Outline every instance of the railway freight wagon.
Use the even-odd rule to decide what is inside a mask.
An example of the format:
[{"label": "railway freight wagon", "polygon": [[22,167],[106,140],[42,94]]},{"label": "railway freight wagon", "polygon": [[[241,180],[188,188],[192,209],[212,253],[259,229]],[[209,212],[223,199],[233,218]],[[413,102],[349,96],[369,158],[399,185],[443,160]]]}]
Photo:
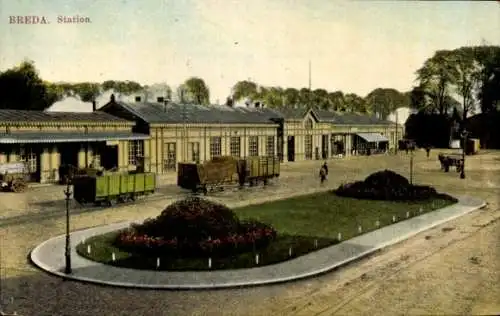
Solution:
[{"label": "railway freight wagon", "polygon": [[266,185],[270,178],[279,177],[279,171],[280,163],[278,157],[252,157],[240,159],[229,157],[220,157],[202,164],[190,163],[179,163],[177,184],[182,188],[197,192],[201,190],[204,194],[208,194],[209,188],[212,191],[217,189],[222,190],[224,185],[238,184],[243,187],[246,183],[254,186],[259,181],[263,181]]},{"label": "railway freight wagon", "polygon": [[95,206],[104,203],[110,206],[117,202],[135,201],[137,197],[154,193],[156,186],[156,173],[112,173],[98,176],[89,176],[75,177],[73,180],[74,199],[81,204],[93,203]]}]

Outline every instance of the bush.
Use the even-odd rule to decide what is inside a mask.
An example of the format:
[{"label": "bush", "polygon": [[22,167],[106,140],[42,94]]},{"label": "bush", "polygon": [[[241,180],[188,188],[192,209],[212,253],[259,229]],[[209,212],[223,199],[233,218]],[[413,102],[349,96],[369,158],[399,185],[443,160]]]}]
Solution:
[{"label": "bush", "polygon": [[411,185],[406,178],[390,170],[385,170],[371,174],[363,181],[359,181],[340,186],[333,192],[339,196],[362,199],[381,200],[406,201],[412,201],[425,200],[433,198],[443,198],[455,201],[457,200],[447,195],[438,194],[434,187],[418,185]]},{"label": "bush", "polygon": [[148,219],[142,224],[134,225],[120,233],[115,241],[116,246],[130,252],[138,252],[148,255],[161,256],[166,254],[174,256],[193,257],[211,255],[228,255],[258,248],[266,247],[277,235],[275,230],[268,225],[255,221],[240,222],[232,210],[223,205],[199,198],[189,198],[170,204],[156,219]]}]

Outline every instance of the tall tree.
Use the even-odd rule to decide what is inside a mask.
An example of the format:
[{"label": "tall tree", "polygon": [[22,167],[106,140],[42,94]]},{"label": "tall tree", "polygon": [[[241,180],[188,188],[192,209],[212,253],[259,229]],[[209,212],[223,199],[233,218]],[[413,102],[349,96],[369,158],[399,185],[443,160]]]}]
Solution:
[{"label": "tall tree", "polygon": [[328,93],[329,106],[328,110],[339,111],[344,111],[346,110],[346,106],[344,98],[344,95],[342,91],[334,91],[336,92],[332,92]]},{"label": "tall tree", "polygon": [[408,107],[407,97],[402,93],[394,89],[390,88],[377,88],[368,94],[366,98],[365,97],[367,110],[368,110],[372,113],[374,113],[379,117],[383,119],[387,118],[388,115],[398,108],[404,107]]},{"label": "tall tree", "polygon": [[306,88],[301,88],[299,91],[299,96],[300,106],[303,107],[310,107],[312,104],[312,93],[310,89]]},{"label": "tall tree", "polygon": [[316,89],[312,91],[311,101],[313,106],[322,109],[328,109],[329,105],[328,92],[324,89]]},{"label": "tall tree", "polygon": [[292,108],[300,104],[299,90],[298,90],[294,88],[286,88],[283,93],[284,93],[285,101],[285,106],[288,107]]},{"label": "tall tree", "polygon": [[353,93],[349,93],[344,96],[346,111],[351,112],[367,113],[368,112],[365,101],[362,97],[358,95]]},{"label": "tall tree", "polygon": [[73,84],[71,89],[73,90],[76,95],[80,98],[82,102],[90,102],[95,101],[96,98],[102,93],[101,89],[101,85],[98,83],[83,82],[85,83],[79,83]]},{"label": "tall tree", "polygon": [[243,99],[248,98],[253,100],[257,98],[258,94],[258,85],[255,83],[251,81],[243,80],[245,81],[240,81],[235,84],[232,89],[232,96],[233,100],[238,101],[242,100]]},{"label": "tall tree", "polygon": [[185,88],[187,95],[188,102],[192,102],[194,103],[206,105],[210,103],[210,94],[209,89],[205,83],[203,79],[196,77],[191,77],[185,81],[183,85]]},{"label": "tall tree", "polygon": [[452,84],[456,93],[460,96],[462,105],[462,119],[464,123],[469,113],[474,114],[476,103],[476,96],[479,90],[480,82],[481,64],[476,59],[474,55],[474,50],[470,47],[465,47],[455,51],[452,57],[453,68],[451,72],[452,76]]},{"label": "tall tree", "polygon": [[417,79],[419,82],[419,86],[425,91],[425,95],[429,100],[428,106],[430,106],[432,112],[436,111],[440,114],[447,114],[449,109],[447,107],[445,101],[446,97],[449,93],[449,86],[453,79],[453,74],[452,55],[450,51],[443,50],[435,52],[434,56],[425,61],[424,65],[417,72]]},{"label": "tall tree", "polygon": [[34,110],[44,110],[49,107],[55,102],[62,98],[61,91],[53,86],[43,82],[39,76],[33,61],[25,60],[18,66],[1,73],[0,74],[0,108],[5,109]]}]

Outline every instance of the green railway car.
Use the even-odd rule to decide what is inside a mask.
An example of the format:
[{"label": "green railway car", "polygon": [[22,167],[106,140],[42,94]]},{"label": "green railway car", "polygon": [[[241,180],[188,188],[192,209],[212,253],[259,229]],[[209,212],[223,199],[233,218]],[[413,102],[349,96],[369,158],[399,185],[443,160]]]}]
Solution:
[{"label": "green railway car", "polygon": [[137,197],[154,193],[156,186],[156,175],[153,173],[112,173],[99,176],[92,176],[74,177],[73,182],[74,198],[78,203],[83,204],[92,203],[96,205],[103,203],[110,205],[117,202],[134,201]]}]

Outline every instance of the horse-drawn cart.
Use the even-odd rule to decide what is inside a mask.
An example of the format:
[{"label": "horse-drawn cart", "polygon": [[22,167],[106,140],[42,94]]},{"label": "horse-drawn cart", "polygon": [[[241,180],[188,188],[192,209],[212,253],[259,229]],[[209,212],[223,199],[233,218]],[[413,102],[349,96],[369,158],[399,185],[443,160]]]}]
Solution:
[{"label": "horse-drawn cart", "polygon": [[461,172],[463,167],[463,163],[464,163],[462,155],[456,154],[451,154],[447,155],[440,153],[438,156],[441,165],[441,169],[445,172],[449,172],[450,167],[455,166],[457,172]]},{"label": "horse-drawn cart", "polygon": [[6,163],[0,164],[0,184],[3,190],[14,192],[23,192],[27,187],[27,183],[29,175],[27,167],[25,163],[21,162],[16,162],[14,163]]}]

